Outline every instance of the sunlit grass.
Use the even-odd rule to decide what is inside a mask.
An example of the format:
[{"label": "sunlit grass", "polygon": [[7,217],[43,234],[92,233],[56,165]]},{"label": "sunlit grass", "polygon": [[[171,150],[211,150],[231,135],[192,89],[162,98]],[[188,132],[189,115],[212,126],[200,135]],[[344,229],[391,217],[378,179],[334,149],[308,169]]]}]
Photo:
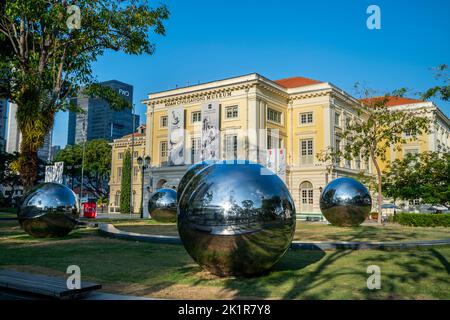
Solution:
[{"label": "sunlit grass", "polygon": [[[52,274],[64,276],[67,266],[75,264],[80,266],[83,279],[102,283],[105,291],[167,298],[204,299],[227,298],[316,299],[450,299],[450,246],[446,246],[416,250],[390,251],[371,250],[353,251],[312,251],[290,250],[274,268],[271,272],[261,277],[249,278],[218,278],[203,271],[189,256],[181,245],[172,245],[154,244],[105,238],[98,235],[96,230],[91,228],[79,229],[62,239],[35,239],[22,232],[15,221],[0,221],[0,268],[6,268]],[[367,267],[374,264],[381,268],[381,289],[371,291],[366,288]]]}]

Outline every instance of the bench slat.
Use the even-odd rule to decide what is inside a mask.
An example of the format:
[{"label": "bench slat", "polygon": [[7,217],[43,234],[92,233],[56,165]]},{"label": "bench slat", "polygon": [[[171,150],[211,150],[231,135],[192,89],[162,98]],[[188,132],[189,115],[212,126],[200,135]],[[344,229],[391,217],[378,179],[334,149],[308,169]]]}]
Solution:
[{"label": "bench slat", "polygon": [[69,298],[73,297],[96,290],[101,289],[102,285],[91,282],[81,281],[80,289],[67,289],[66,279],[63,278],[53,277],[9,270],[0,270],[0,287],[11,289],[58,298]]}]

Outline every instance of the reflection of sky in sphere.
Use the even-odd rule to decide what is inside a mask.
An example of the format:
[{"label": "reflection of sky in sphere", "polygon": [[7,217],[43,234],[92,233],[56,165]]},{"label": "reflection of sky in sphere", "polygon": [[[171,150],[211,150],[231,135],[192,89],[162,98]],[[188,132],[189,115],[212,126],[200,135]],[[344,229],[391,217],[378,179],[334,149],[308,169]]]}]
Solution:
[{"label": "reflection of sky in sphere", "polygon": [[358,182],[358,181],[351,178],[343,177],[334,180],[327,185],[323,192],[322,197],[322,201],[329,204],[333,203],[334,205],[350,203],[355,204],[368,204],[371,202],[370,198],[370,194],[365,186]]}]

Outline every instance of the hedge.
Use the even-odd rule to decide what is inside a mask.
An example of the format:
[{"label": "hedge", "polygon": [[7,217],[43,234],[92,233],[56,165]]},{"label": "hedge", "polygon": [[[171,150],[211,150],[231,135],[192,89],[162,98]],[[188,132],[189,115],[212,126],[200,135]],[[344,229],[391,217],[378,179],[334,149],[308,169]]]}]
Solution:
[{"label": "hedge", "polygon": [[417,227],[435,227],[437,226],[450,227],[450,214],[432,214],[410,213],[399,213],[394,216],[394,221],[402,225],[412,226]]}]

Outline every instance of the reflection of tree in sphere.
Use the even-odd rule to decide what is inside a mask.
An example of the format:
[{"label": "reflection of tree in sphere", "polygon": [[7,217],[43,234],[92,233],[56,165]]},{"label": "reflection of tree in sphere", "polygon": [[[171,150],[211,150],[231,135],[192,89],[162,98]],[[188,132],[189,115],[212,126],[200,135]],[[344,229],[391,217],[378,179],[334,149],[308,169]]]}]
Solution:
[{"label": "reflection of tree in sphere", "polygon": [[296,219],[294,202],[287,188],[278,176],[260,174],[264,168],[258,164],[248,162],[226,161],[209,165],[196,173],[187,184],[179,202],[178,228],[181,239],[187,251],[198,264],[216,275],[254,275],[268,270],[282,257],[292,241]]},{"label": "reflection of tree in sphere", "polygon": [[76,226],[80,211],[77,197],[72,190],[61,184],[55,183],[45,183],[39,185],[31,190],[25,195],[17,214],[19,222],[24,231],[35,237],[62,237],[67,235]]},{"label": "reflection of tree in sphere", "polygon": [[177,194],[175,190],[167,188],[163,188],[158,190],[151,195],[149,200],[148,207],[149,213],[152,219],[161,222],[176,222],[177,214],[176,200]]},{"label": "reflection of tree in sphere", "polygon": [[345,177],[336,179],[330,182],[323,191],[320,198],[320,209],[327,220],[332,224],[338,226],[359,226],[368,216],[371,209],[371,197],[369,192],[366,187],[355,179]]}]

